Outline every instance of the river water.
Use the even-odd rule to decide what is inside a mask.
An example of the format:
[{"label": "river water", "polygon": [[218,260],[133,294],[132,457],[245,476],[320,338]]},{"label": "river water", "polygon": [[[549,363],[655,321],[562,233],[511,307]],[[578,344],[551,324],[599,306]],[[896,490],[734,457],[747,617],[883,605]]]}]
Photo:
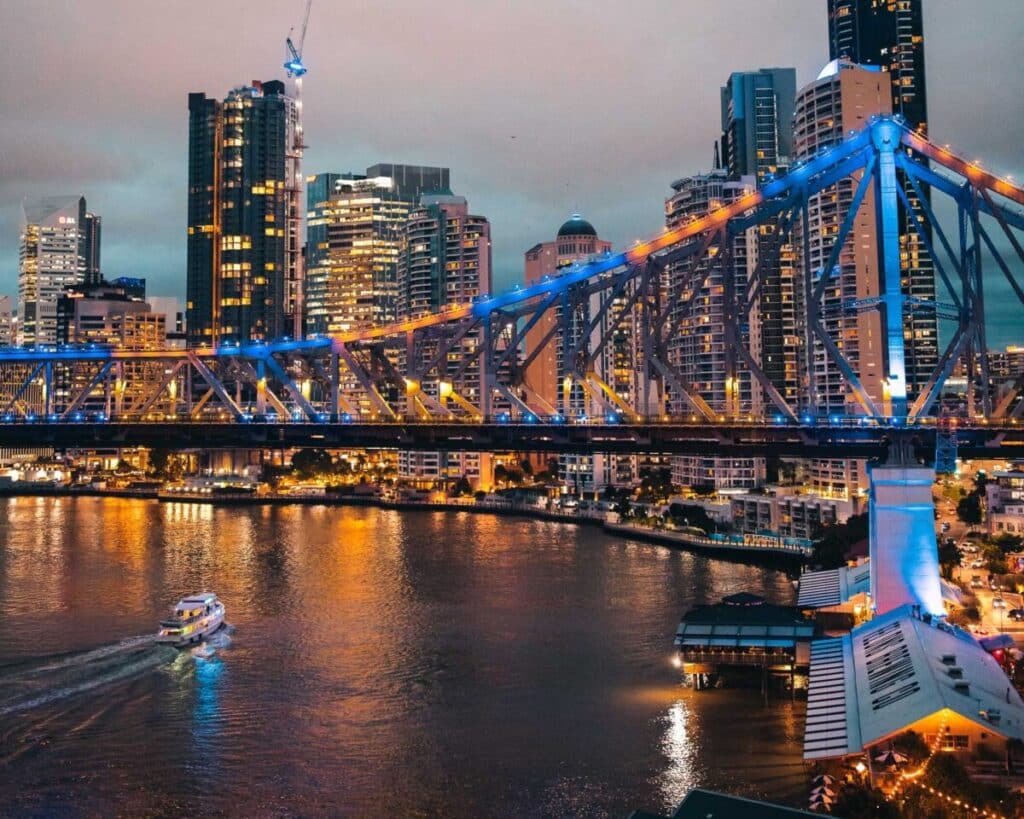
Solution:
[{"label": "river water", "polygon": [[[694,785],[797,803],[805,795],[799,749],[803,707],[778,698],[765,707],[757,690],[688,691],[668,661],[680,613],[744,589],[791,604],[793,589],[784,574],[607,536],[596,528],[484,515],[311,506],[221,507],[106,498],[18,498],[0,501],[0,815],[92,816],[626,816],[633,808],[669,809]],[[201,650],[181,652],[149,641],[157,622],[181,596],[212,589],[226,602],[229,626]]]}]

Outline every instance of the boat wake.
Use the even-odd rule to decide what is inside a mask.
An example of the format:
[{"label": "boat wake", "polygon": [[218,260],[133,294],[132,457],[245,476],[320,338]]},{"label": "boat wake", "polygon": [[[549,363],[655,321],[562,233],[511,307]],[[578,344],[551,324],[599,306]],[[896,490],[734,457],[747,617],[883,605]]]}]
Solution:
[{"label": "boat wake", "polygon": [[174,659],[178,655],[175,648],[155,643],[152,635],[141,635],[110,644],[87,650],[43,657],[0,668],[0,717],[29,710],[95,689],[131,678]]}]

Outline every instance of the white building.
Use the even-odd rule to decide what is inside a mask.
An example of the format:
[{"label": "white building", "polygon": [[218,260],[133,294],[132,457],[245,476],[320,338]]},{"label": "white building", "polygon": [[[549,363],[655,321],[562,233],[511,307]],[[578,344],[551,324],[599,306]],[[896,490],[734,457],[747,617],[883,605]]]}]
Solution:
[{"label": "white building", "polygon": [[67,287],[98,279],[100,219],[87,211],[85,197],[78,195],[43,198],[23,204],[23,219],[20,232],[18,289],[19,305],[18,342],[22,344],[53,344],[57,342],[57,301]]}]

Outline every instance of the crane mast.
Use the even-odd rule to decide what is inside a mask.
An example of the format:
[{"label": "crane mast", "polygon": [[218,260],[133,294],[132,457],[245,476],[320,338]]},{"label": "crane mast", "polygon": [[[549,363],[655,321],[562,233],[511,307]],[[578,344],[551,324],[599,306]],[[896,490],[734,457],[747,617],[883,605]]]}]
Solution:
[{"label": "crane mast", "polygon": [[288,78],[294,79],[294,114],[291,137],[286,148],[286,189],[288,196],[286,236],[285,309],[292,318],[294,339],[304,336],[303,315],[303,301],[304,267],[301,255],[301,236],[304,212],[302,162],[303,151],[307,147],[304,142],[302,88],[303,76],[308,72],[302,58],[312,0],[306,0],[304,16],[297,46],[292,39],[293,27],[286,39],[286,60],[284,64]]}]

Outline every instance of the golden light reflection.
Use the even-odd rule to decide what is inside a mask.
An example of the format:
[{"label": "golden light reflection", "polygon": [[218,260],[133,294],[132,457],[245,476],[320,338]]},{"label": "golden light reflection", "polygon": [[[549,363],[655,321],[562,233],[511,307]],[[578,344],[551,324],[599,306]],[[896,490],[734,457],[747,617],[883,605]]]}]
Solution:
[{"label": "golden light reflection", "polygon": [[699,742],[693,727],[693,720],[688,704],[681,698],[670,706],[664,720],[665,727],[661,742],[661,750],[667,759],[668,764],[660,779],[660,788],[664,804],[671,806],[678,805],[689,790],[700,785],[701,777],[698,763],[699,751]]}]

